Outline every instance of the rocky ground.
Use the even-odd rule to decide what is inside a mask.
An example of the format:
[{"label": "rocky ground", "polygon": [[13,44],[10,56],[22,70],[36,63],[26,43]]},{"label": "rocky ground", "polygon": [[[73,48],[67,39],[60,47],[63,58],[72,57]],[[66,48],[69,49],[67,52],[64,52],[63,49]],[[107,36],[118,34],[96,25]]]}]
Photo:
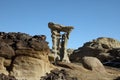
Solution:
[{"label": "rocky ground", "polygon": [[58,62],[58,67],[61,69],[65,69],[67,73],[68,73],[70,77],[74,77],[78,80],[117,80],[120,76],[120,70],[116,68],[108,67],[104,66],[104,68],[100,68],[99,66],[96,67],[92,66],[90,66],[94,68],[92,69],[88,69],[84,67],[81,63],[66,63],[60,62],[59,64]]},{"label": "rocky ground", "polygon": [[2,73],[1,75],[0,73],[0,80],[18,80],[13,76],[8,76]]},{"label": "rocky ground", "polygon": [[70,55],[70,59],[72,63],[57,62],[56,66],[52,64],[53,57],[48,54],[51,54],[48,44],[48,43],[46,40],[46,36],[44,35],[39,35],[31,36],[27,34],[18,32],[19,33],[10,33],[0,32],[0,76],[0,80],[46,80],[119,80],[120,78],[120,69],[118,68],[116,68],[105,66],[100,62],[110,61],[111,59],[119,62],[120,55],[119,57],[119,49],[118,47],[120,46],[119,42],[113,39],[109,38],[98,38],[98,39],[91,42],[85,43],[83,47],[79,48],[78,49],[74,51],[69,49],[68,51],[71,56]]}]

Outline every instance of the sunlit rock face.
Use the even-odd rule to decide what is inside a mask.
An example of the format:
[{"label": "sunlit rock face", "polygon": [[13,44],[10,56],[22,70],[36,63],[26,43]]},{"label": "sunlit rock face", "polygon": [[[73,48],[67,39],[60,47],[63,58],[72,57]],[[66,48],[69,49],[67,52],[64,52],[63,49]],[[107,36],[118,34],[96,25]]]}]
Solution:
[{"label": "sunlit rock face", "polygon": [[[117,40],[111,38],[101,37],[99,38],[98,38],[94,40],[87,42],[81,47],[76,50],[75,49],[73,53],[70,57],[70,60],[74,62],[80,62],[83,57],[85,56],[89,56],[96,57],[101,61],[103,62],[115,59],[119,56],[117,56],[113,55],[113,51],[111,51],[115,49],[118,48],[116,49],[120,48],[120,42]],[[118,54],[120,53],[116,53],[114,54]],[[120,59],[120,56],[119,57]]]},{"label": "sunlit rock face", "polygon": [[40,77],[45,75],[48,72],[54,68],[52,64],[51,65],[48,59],[48,55],[50,51],[48,46],[48,42],[45,41],[46,37],[45,35],[39,35],[31,36],[27,34],[23,33],[17,33],[11,32],[13,33],[8,33],[0,32],[0,65],[0,72],[6,75],[15,76],[16,79],[21,80],[40,80]]},{"label": "sunlit rock face", "polygon": [[95,57],[88,57],[86,56],[82,58],[82,63],[85,68],[89,70],[95,71],[103,73],[106,73],[105,69],[103,65],[100,61],[98,61],[100,60]]}]

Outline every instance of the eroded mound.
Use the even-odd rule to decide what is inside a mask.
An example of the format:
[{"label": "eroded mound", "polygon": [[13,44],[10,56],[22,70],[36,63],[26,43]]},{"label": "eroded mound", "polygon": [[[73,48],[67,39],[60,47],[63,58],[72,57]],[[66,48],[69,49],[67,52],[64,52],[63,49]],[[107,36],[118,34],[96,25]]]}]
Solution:
[{"label": "eroded mound", "polygon": [[48,59],[48,54],[50,51],[48,46],[48,42],[46,42],[46,36],[44,35],[39,35],[31,36],[27,34],[18,32],[19,33],[12,32],[10,33],[0,32],[0,65],[0,72],[6,75],[15,76],[16,79],[20,80],[24,79],[25,80],[39,80],[41,76],[45,75],[46,72],[51,72],[49,71],[53,68]]},{"label": "eroded mound", "polygon": [[87,42],[81,47],[75,50],[73,54],[70,56],[70,60],[74,62],[80,62],[81,60],[84,56],[88,56],[97,57],[100,61],[105,62],[113,60],[120,60],[119,52],[120,48],[120,41],[116,40],[112,38],[101,37],[96,39],[95,39],[91,41]]}]

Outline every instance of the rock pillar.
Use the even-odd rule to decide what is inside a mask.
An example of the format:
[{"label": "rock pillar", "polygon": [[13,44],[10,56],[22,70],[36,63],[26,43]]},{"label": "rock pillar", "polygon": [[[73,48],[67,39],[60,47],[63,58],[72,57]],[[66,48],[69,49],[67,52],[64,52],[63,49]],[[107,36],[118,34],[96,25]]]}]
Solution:
[{"label": "rock pillar", "polygon": [[63,62],[67,62],[70,63],[68,54],[67,53],[67,48],[68,38],[68,34],[64,33],[62,36],[61,49],[62,50],[61,53],[62,57],[61,55],[61,59]]},{"label": "rock pillar", "polygon": [[51,34],[52,40],[52,45],[53,43],[52,48],[52,50],[55,56],[55,59],[60,59],[59,54],[60,54],[59,49],[60,37],[60,32],[59,32],[56,30],[51,30],[52,36]]},{"label": "rock pillar", "polygon": [[[73,28],[72,26],[64,26],[59,24],[55,24],[51,22],[50,23],[49,21],[48,26],[51,30],[52,36],[51,34],[52,40],[52,45],[53,43],[52,48],[52,52],[53,52],[55,56],[54,57],[55,62],[57,61],[55,60],[60,60],[66,62],[70,62],[68,57],[67,50],[67,44],[69,37],[69,35],[71,31]],[[62,39],[61,39],[61,35],[60,32],[64,32],[63,36],[62,34]],[[60,38],[61,40],[60,42]]]}]

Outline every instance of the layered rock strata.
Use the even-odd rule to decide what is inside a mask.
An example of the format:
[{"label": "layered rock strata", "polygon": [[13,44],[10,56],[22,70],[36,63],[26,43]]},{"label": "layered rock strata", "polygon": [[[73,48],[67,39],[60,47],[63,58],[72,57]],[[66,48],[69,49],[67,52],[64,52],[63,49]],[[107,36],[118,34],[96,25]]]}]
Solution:
[{"label": "layered rock strata", "polygon": [[94,40],[87,42],[81,47],[75,50],[74,51],[72,55],[71,53],[70,59],[71,61],[76,62],[81,62],[82,58],[85,56],[89,56],[96,57],[101,61],[104,63],[105,62],[111,61],[114,60],[119,60],[120,62],[120,41],[116,40],[112,38],[101,37],[99,38],[98,38]]},{"label": "layered rock strata", "polygon": [[48,46],[48,42],[45,41],[46,37],[45,35],[39,35],[31,36],[27,34],[18,32],[18,33],[11,32],[11,33],[0,32],[0,65],[0,73],[2,73],[6,75],[15,76],[16,79],[21,80],[39,80],[41,76],[43,76],[48,72],[54,68],[50,63],[48,59],[48,54],[50,51]]}]

